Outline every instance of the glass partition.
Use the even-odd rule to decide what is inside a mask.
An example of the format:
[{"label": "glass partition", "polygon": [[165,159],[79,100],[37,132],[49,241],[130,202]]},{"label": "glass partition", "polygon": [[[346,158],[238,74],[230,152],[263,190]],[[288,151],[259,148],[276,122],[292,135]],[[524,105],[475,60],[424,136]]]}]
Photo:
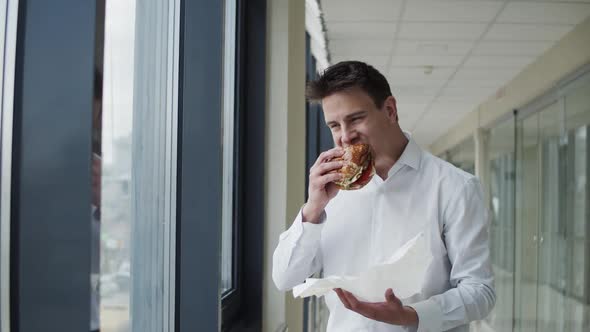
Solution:
[{"label": "glass partition", "polygon": [[475,143],[473,137],[469,137],[463,141],[453,148],[446,152],[443,158],[457,167],[471,174],[475,174]]},{"label": "glass partition", "polygon": [[514,121],[511,119],[489,130],[488,141],[488,157],[487,166],[489,170],[488,197],[488,204],[490,212],[490,245],[492,262],[496,280],[496,306],[487,319],[487,323],[497,331],[512,331],[514,280],[514,236],[515,232],[514,217],[515,208],[514,204],[515,176],[515,151],[514,147],[515,137]]},{"label": "glass partition", "polygon": [[587,331],[590,327],[589,287],[590,251],[589,236],[590,222],[587,178],[590,172],[587,134],[590,123],[590,79],[585,75],[554,93],[554,98],[548,98],[533,114],[521,117],[518,122],[517,218],[516,255],[516,327],[518,331]]}]

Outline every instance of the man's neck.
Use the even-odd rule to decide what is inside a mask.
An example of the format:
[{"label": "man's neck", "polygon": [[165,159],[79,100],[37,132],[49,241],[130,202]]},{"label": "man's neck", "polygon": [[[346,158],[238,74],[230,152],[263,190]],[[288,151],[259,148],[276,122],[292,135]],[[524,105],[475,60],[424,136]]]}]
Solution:
[{"label": "man's neck", "polygon": [[391,141],[393,143],[388,149],[389,152],[379,161],[378,160],[375,166],[377,175],[380,176],[383,180],[387,179],[389,171],[394,165],[398,161],[406,147],[409,141],[402,131],[400,130]]}]

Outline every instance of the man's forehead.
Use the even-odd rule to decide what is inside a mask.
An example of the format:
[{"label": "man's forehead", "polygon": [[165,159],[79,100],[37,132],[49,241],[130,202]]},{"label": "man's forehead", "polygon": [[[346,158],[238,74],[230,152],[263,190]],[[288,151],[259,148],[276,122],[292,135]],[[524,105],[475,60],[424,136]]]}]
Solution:
[{"label": "man's forehead", "polygon": [[359,88],[353,88],[355,89],[341,91],[331,94],[322,99],[322,104],[323,108],[342,108],[346,109],[359,107],[366,108],[374,105],[372,98],[364,91]]}]

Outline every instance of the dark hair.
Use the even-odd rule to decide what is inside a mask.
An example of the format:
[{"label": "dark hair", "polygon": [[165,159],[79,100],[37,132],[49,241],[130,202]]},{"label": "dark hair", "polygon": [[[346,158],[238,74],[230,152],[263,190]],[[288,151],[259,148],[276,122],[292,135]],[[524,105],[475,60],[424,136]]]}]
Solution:
[{"label": "dark hair", "polygon": [[384,76],[372,66],[360,61],[344,61],[329,67],[315,80],[308,82],[306,90],[306,96],[309,101],[314,102],[319,102],[324,98],[334,93],[348,90],[357,87],[361,89],[371,97],[378,108],[382,107],[385,100],[392,95],[389,84]]}]

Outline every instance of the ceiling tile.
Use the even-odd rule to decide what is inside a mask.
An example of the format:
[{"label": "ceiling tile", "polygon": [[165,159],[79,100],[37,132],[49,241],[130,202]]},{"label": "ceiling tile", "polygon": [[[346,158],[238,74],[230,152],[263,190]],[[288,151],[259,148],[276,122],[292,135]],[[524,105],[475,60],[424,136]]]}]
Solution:
[{"label": "ceiling tile", "polygon": [[441,92],[441,97],[458,96],[462,97],[465,96],[475,96],[480,97],[489,95],[494,92],[494,89],[489,87],[478,87],[464,86],[460,87],[456,86],[446,86]]},{"label": "ceiling tile", "polygon": [[[429,87],[418,85],[407,85],[402,82],[399,83],[395,82],[390,82],[391,89],[393,94],[397,98],[399,98],[400,102],[409,102],[410,99],[415,100],[414,97],[432,97],[436,95],[440,88],[441,87]],[[422,99],[423,103],[427,100]]]},{"label": "ceiling tile", "polygon": [[409,81],[418,81],[416,82],[425,81],[425,82],[432,81],[445,81],[449,79],[449,78],[456,69],[453,67],[434,67],[430,73],[431,74],[427,74],[424,67],[418,66],[412,67],[392,67],[387,76],[394,80]]},{"label": "ceiling tile", "polygon": [[409,118],[414,117],[418,117],[419,113],[423,112],[428,105],[427,103],[416,103],[398,102],[397,105],[398,113],[405,115]]},{"label": "ceiling tile", "polygon": [[420,40],[475,40],[479,38],[486,28],[486,24],[480,23],[410,23],[402,22],[399,35],[399,39]]},{"label": "ceiling tile", "polygon": [[381,56],[359,55],[353,56],[333,56],[331,64],[335,64],[342,61],[348,61],[350,60],[361,61],[373,66],[382,74],[387,72],[385,69],[387,61],[389,60],[389,56]]},{"label": "ceiling tile", "polygon": [[460,88],[464,87],[483,88],[489,88],[496,89],[500,87],[506,83],[508,79],[482,79],[478,80],[472,79],[461,79],[453,78],[447,83],[447,87],[456,88],[456,87]]},{"label": "ceiling tile", "polygon": [[375,0],[359,2],[358,0],[323,0],[321,3],[325,18],[327,22],[334,21],[350,20],[354,21],[369,20],[373,21],[377,20],[386,21],[391,21],[396,20],[399,15],[403,1],[404,0]]},{"label": "ceiling tile", "polygon": [[426,74],[423,67],[392,67],[387,76],[386,76],[389,82],[397,82],[409,85],[423,85],[429,87],[442,87],[456,69],[453,67],[434,67],[430,74]]},{"label": "ceiling tile", "polygon": [[459,116],[463,115],[472,111],[476,108],[477,104],[472,101],[466,101],[462,102],[459,100],[454,101],[452,100],[446,100],[439,97],[436,101],[434,101],[427,115],[433,118],[454,119],[458,118]]},{"label": "ceiling tile", "polygon": [[484,38],[484,41],[500,41],[507,40],[530,41],[556,41],[560,39],[573,28],[573,25],[553,25],[531,24],[494,24]]},{"label": "ceiling tile", "polygon": [[333,56],[346,56],[359,54],[370,55],[385,55],[390,56],[393,44],[392,40],[380,40],[358,39],[334,39],[329,42],[328,45],[330,52]]},{"label": "ceiling tile", "polygon": [[463,106],[469,106],[472,110],[476,108],[476,106],[484,102],[494,95],[498,89],[497,87],[477,87],[466,85],[461,86],[455,85],[453,86],[446,86],[434,102],[434,104],[453,105],[454,109],[462,109]]},{"label": "ceiling tile", "polygon": [[581,22],[586,18],[590,16],[590,3],[546,3],[524,2],[509,2],[497,19],[497,22],[504,23],[534,23],[557,24],[562,24],[575,25]]},{"label": "ceiling tile", "polygon": [[474,42],[450,41],[425,41],[403,40],[398,42],[395,49],[395,53],[399,55],[463,55],[467,54],[474,44]]},{"label": "ceiling tile", "polygon": [[473,1],[469,0],[457,1],[419,1],[413,0],[407,2],[403,18],[404,21],[436,21],[459,22],[488,22],[492,20],[498,12],[502,6],[502,2],[494,1]]},{"label": "ceiling tile", "polygon": [[507,56],[501,55],[483,56],[475,55],[469,57],[464,64],[465,67],[473,67],[496,68],[509,67],[522,68],[534,61],[536,57],[530,56]]},{"label": "ceiling tile", "polygon": [[430,56],[423,56],[395,55],[392,59],[391,65],[394,66],[457,66],[462,62],[463,56],[438,56],[434,55]]},{"label": "ceiling tile", "polygon": [[464,67],[459,69],[454,78],[460,81],[463,80],[474,80],[483,81],[487,80],[498,81],[502,81],[506,82],[515,76],[519,71],[518,69],[510,68],[478,68],[472,67],[470,68]]},{"label": "ceiling tile", "polygon": [[514,42],[506,41],[508,42],[482,42],[474,49],[473,54],[476,55],[505,55],[538,56],[542,54],[555,44],[550,41],[528,42],[524,41]]},{"label": "ceiling tile", "polygon": [[361,38],[366,39],[389,39],[393,41],[394,35],[395,35],[396,23],[390,22],[330,22],[326,24],[327,35],[330,40],[339,39]]}]

